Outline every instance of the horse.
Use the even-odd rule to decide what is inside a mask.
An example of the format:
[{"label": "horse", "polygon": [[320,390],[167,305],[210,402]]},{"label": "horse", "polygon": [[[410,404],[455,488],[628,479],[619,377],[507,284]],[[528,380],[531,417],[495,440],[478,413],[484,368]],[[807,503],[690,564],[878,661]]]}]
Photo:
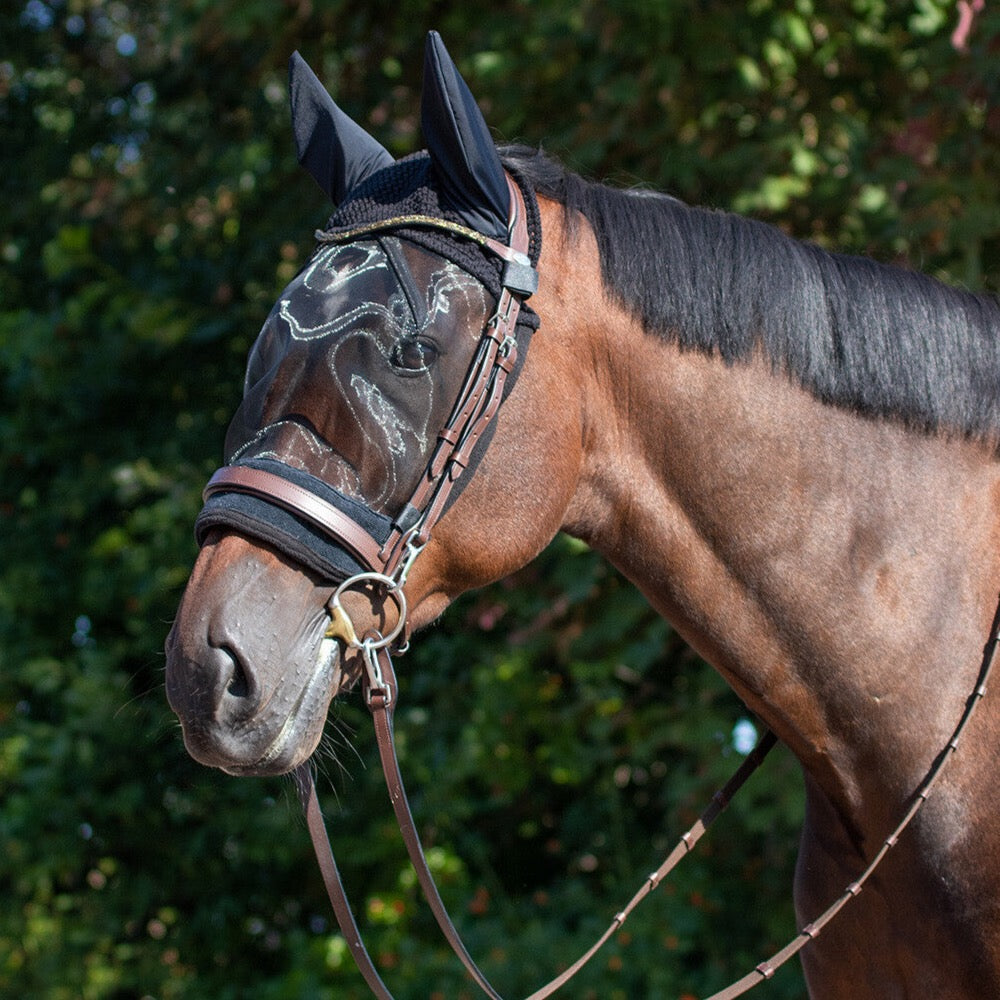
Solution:
[{"label": "horse", "polygon": [[[428,37],[422,115],[427,150],[397,160],[338,107],[298,55],[292,59],[291,93],[298,158],[337,207],[314,255],[276,303],[249,357],[244,397],[227,435],[227,463],[198,520],[200,551],[167,642],[167,693],[193,758],[234,775],[281,774],[304,766],[320,741],[330,700],[361,677],[389,699],[373,650],[400,646],[464,592],[504,577],[530,562],[560,530],[582,540],[617,567],[799,759],[807,803],[793,892],[800,920],[812,919],[866,866],[941,756],[954,751],[926,803],[845,912],[800,953],[812,1000],[983,1000],[1000,996],[1000,796],[995,775],[1000,701],[987,695],[959,741],[948,742],[975,686],[1000,581],[1000,304],[913,272],[800,243],[764,223],[584,180],[538,150],[495,146],[479,108],[436,34]],[[456,444],[451,416],[468,393],[488,331],[496,328],[482,420]]]}]

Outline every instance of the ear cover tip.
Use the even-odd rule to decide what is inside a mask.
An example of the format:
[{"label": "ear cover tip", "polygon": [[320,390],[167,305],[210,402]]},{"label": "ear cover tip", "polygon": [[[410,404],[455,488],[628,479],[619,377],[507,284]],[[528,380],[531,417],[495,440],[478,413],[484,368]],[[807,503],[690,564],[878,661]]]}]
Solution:
[{"label": "ear cover tip", "polygon": [[288,65],[289,82],[291,87],[295,88],[298,83],[304,79],[315,77],[315,75],[308,63],[298,50],[294,50],[289,58]]},{"label": "ear cover tip", "polygon": [[376,171],[393,163],[394,159],[381,145],[340,109],[309,65],[298,52],[293,52],[289,62],[289,92],[293,132],[298,160],[334,202],[340,204],[351,190]]},{"label": "ear cover tip", "polygon": [[427,37],[422,115],[424,136],[441,184],[453,206],[464,212],[471,226],[500,239],[506,234],[509,196],[503,169],[487,124],[472,94],[447,51],[439,32],[429,31]]}]

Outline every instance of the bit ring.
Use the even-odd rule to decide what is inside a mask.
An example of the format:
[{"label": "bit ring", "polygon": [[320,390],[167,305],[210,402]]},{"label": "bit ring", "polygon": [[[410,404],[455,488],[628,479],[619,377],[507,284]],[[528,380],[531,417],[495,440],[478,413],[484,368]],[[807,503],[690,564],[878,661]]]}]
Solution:
[{"label": "bit ring", "polygon": [[[375,650],[387,647],[392,644],[405,628],[408,610],[405,595],[398,582],[385,574],[376,572],[362,572],[348,578],[337,587],[326,606],[331,620],[323,637],[328,638],[340,638],[350,649],[362,649],[366,647]],[[392,630],[384,636],[376,631],[374,636],[360,640],[350,618],[340,602],[341,594],[359,584],[369,582],[383,584],[387,596],[391,596],[396,602],[398,610],[398,619]]]}]

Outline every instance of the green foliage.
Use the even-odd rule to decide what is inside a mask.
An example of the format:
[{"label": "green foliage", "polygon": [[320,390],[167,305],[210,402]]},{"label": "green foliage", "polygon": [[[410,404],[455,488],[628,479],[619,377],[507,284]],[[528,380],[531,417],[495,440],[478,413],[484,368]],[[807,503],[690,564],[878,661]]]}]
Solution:
[{"label": "green foliage", "polygon": [[[773,3],[502,0],[484,10],[460,3],[224,0],[20,0],[0,12],[0,394],[0,996],[46,1000],[365,997],[367,993],[330,919],[288,783],[226,779],[187,760],[163,694],[161,645],[195,553],[191,527],[240,390],[245,354],[271,302],[302,260],[326,207],[293,160],[286,114],[285,60],[299,46],[343,104],[397,154],[415,149],[423,31],[440,29],[502,139],[541,143],[585,174],[665,188],[689,200],[753,213],[830,247],[897,259],[958,282],[996,288],[1000,269],[998,12],[987,4],[963,53],[948,38],[957,14],[944,0]],[[509,995],[535,987],[588,945],[736,764],[731,734],[743,708],[617,575],[580,546],[561,539],[534,565],[492,589],[466,598],[407,656],[398,731],[414,804],[449,901],[486,970]],[[642,906],[572,995],[649,998],[704,995],[745,971],[792,934],[790,887],[801,793],[793,760],[771,761],[672,880]],[[472,996],[421,905],[377,777],[367,719],[350,700],[333,710],[323,789],[344,874],[359,900],[370,943],[399,997]],[[803,995],[794,969],[758,992],[774,999]]]}]

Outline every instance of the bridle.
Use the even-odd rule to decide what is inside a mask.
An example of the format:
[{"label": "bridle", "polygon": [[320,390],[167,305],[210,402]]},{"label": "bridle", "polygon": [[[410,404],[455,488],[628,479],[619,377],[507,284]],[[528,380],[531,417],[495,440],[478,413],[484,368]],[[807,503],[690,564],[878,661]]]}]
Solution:
[{"label": "bridle", "polygon": [[[445,908],[428,865],[404,787],[394,742],[393,719],[398,687],[390,652],[406,650],[409,627],[405,586],[410,569],[426,545],[472,455],[497,412],[518,357],[517,328],[521,303],[537,289],[537,274],[528,256],[529,239],[524,199],[519,185],[507,176],[510,195],[509,245],[454,223],[423,216],[402,216],[336,234],[318,234],[320,238],[346,243],[383,230],[428,226],[474,240],[503,261],[502,290],[495,312],[487,322],[455,404],[412,497],[392,523],[386,539],[380,541],[342,505],[277,472],[242,464],[218,469],[205,488],[205,499],[226,494],[249,494],[309,522],[350,554],[362,570],[345,577],[327,604],[331,619],[323,640],[358,651],[363,667],[361,683],[373,723],[388,791],[406,848],[428,903],[446,939],[473,979],[492,1000],[502,999],[473,961]],[[973,691],[953,734],[913,796],[905,814],[864,871],[819,918],[806,925],[790,943],[739,980],[706,1000],[733,1000],[766,979],[817,935],[861,889],[928,797],[982,697],[1000,639],[1000,609],[998,605]],[[698,819],[592,945],[575,963],[527,999],[543,1000],[565,985],[622,926],[630,914],[692,848],[778,741],[768,730]],[[378,1000],[394,1000],[363,943],[337,868],[322,816],[309,763],[294,772],[321,873],[341,931],[366,982]],[[373,629],[359,636],[340,600],[345,592],[360,587],[375,588],[396,605],[396,621],[385,634]]]},{"label": "bridle", "polygon": [[312,524],[352,554],[366,577],[372,574],[392,581],[391,591],[400,593],[410,568],[445,509],[458,480],[469,466],[472,455],[498,410],[518,358],[517,326],[521,303],[537,289],[537,274],[528,256],[529,239],[524,198],[518,184],[508,177],[511,199],[510,246],[455,223],[424,216],[401,216],[344,232],[316,234],[322,241],[347,242],[384,230],[432,226],[475,241],[503,260],[502,290],[494,312],[485,327],[449,419],[439,433],[436,446],[411,497],[393,521],[386,540],[379,540],[343,505],[319,495],[282,474],[246,465],[225,466],[212,476],[203,493],[206,500],[225,493],[251,494],[288,511]]}]

